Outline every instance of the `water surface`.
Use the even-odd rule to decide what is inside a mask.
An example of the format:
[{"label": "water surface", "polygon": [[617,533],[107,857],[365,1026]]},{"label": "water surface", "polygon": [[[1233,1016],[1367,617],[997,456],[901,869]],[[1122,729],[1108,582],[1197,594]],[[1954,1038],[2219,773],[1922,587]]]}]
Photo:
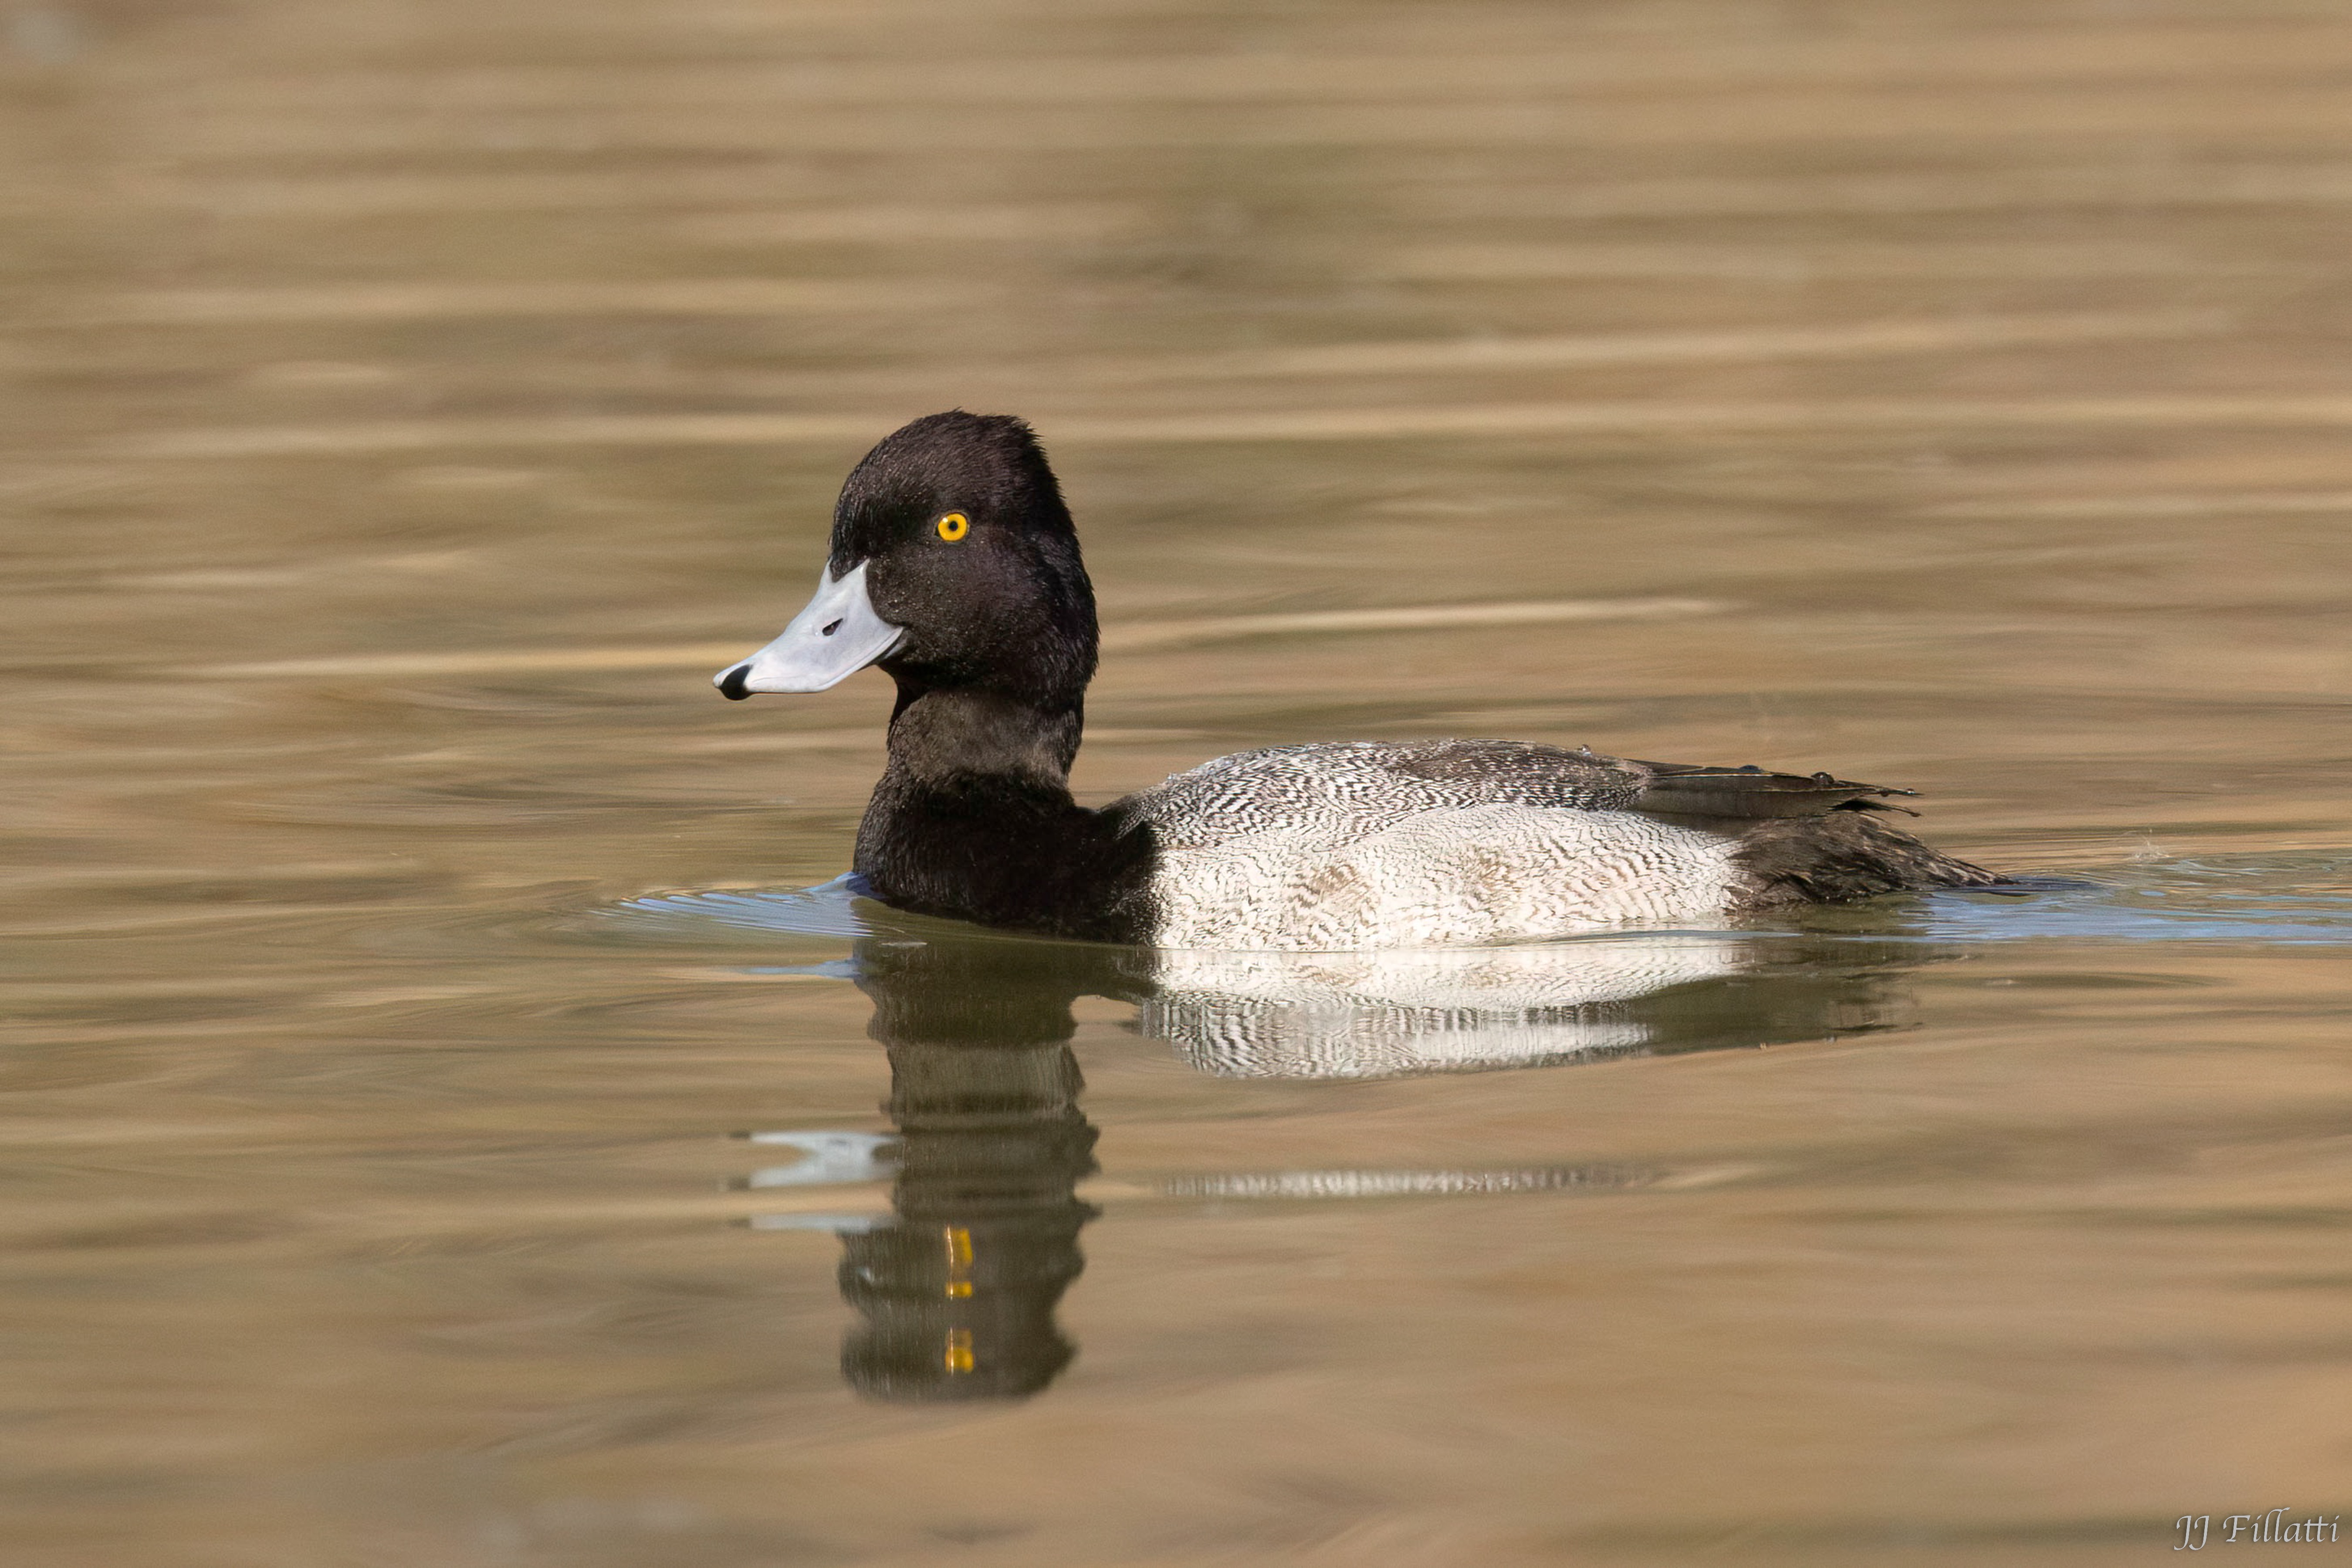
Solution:
[{"label": "water surface", "polygon": [[[2347,561],[2352,16],[2335,5],[1502,4],[377,4],[19,5],[1,43],[6,655],[5,1469],[9,1561],[86,1565],[1006,1563],[2144,1562],[2183,1512],[2352,1510],[2352,1075],[2347,1075]],[[2039,888],[1459,955],[1153,955],[1015,940],[879,911],[835,883],[878,760],[886,684],[730,706],[707,683],[799,605],[845,466],[903,419],[957,404],[1034,419],[1076,507],[1108,630],[1076,785],[1099,801],[1228,749],[1316,739],[1491,735],[1915,786],[1934,841]]]}]

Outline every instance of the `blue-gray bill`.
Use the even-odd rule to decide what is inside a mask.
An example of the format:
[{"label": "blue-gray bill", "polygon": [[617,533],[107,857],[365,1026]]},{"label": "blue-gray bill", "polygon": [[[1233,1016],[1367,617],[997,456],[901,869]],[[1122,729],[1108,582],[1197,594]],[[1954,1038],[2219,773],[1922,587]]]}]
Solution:
[{"label": "blue-gray bill", "polygon": [[756,694],[813,693],[828,689],[886,655],[903,635],[903,630],[884,621],[873,606],[866,586],[866,563],[862,563],[837,579],[822,568],[816,594],[776,639],[745,661],[715,674],[714,685],[728,698],[737,701]]}]

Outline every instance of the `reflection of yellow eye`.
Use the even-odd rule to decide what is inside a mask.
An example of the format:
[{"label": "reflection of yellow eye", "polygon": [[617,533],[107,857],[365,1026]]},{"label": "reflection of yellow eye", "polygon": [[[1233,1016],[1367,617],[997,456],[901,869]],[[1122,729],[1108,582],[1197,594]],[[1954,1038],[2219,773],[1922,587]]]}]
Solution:
[{"label": "reflection of yellow eye", "polygon": [[936,525],[936,529],[940,538],[950,542],[960,540],[969,530],[969,520],[965,515],[960,512],[951,512],[940,518]]}]

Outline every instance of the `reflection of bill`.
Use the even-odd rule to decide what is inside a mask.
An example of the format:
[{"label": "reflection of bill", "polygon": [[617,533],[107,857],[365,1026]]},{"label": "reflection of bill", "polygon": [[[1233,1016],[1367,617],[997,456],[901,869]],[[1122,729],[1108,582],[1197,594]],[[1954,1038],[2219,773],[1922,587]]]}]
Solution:
[{"label": "reflection of bill", "polygon": [[[1908,945],[1731,935],[1656,936],[1510,948],[1328,955],[1175,953],[972,936],[939,927],[913,935],[866,936],[846,968],[874,1004],[869,1033],[889,1054],[891,1136],[836,1131],[757,1134],[802,1150],[803,1161],[751,1177],[753,1187],[824,1186],[891,1179],[890,1215],[772,1215],[762,1228],[825,1228],[841,1237],[840,1291],[860,1318],[844,1340],[843,1375],[864,1396],[891,1401],[1024,1398],[1047,1385],[1076,1354],[1054,1318],[1061,1295],[1083,1270],[1078,1233],[1098,1213],[1075,1192],[1094,1171],[1097,1133],[1077,1106],[1084,1084],[1069,1048],[1075,998],[1096,994],[1138,1003],[1139,1031],[1169,1041],[1195,1067],[1223,1075],[1326,1078],[1525,1067],[1633,1054],[1774,1043],[1884,1027],[1895,1007],[1891,977],[1924,956]],[[1163,1197],[1316,1200],[1621,1188],[1652,1181],[1649,1171],[1563,1166],[1495,1171],[1334,1171],[1189,1175],[1157,1184]]]}]

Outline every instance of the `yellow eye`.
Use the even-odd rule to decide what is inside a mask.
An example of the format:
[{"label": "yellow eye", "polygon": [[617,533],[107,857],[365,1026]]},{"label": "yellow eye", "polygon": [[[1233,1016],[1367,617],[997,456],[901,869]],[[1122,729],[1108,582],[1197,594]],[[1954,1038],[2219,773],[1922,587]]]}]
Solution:
[{"label": "yellow eye", "polygon": [[967,534],[970,526],[968,517],[961,512],[950,512],[940,518],[936,525],[936,531],[940,538],[949,542],[958,541]]}]

